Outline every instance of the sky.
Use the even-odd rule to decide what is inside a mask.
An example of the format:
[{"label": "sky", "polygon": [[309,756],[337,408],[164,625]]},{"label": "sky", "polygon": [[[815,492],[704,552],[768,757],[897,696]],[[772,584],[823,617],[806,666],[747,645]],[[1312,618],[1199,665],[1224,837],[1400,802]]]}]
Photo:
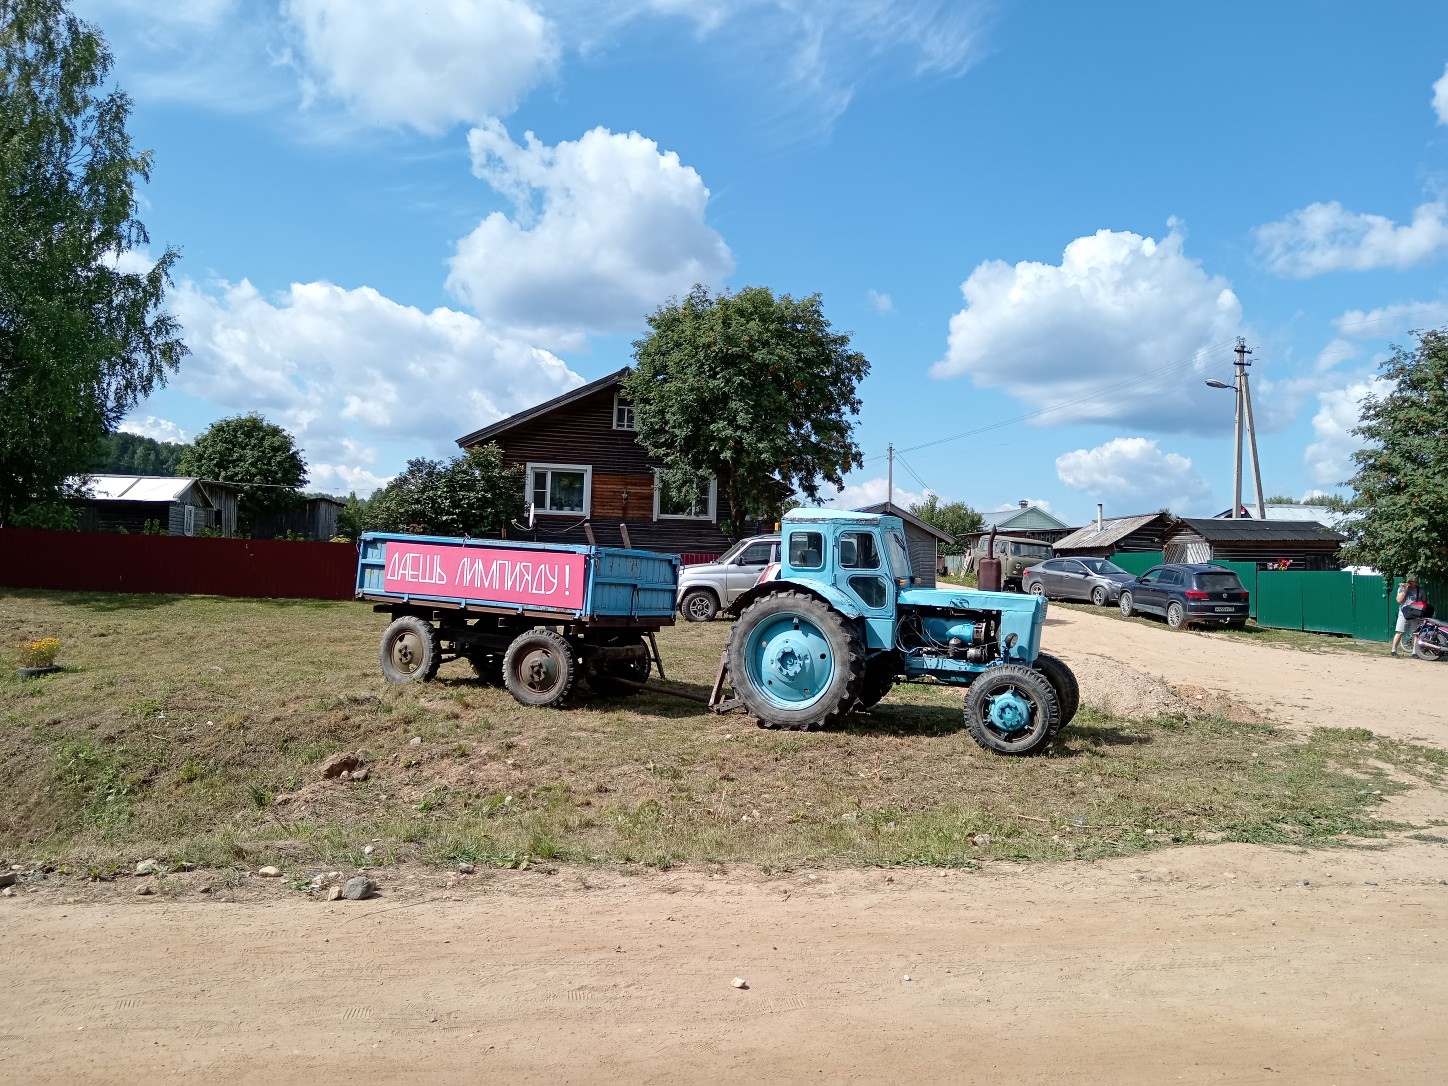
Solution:
[{"label": "sky", "polygon": [[1168,508],[1179,515],[1212,515],[1232,504],[1233,396],[1204,382],[1231,379],[1236,339],[1248,342],[1263,486],[1270,496],[1338,492],[1351,473],[1358,405],[1394,344],[1411,344],[1410,330],[1448,326],[1448,6],[1436,1],[1087,5],[1067,0],[392,0],[73,0],[73,10],[99,26],[115,53],[114,82],[134,98],[131,137],[155,155],[151,181],[138,191],[151,246],[126,257],[140,267],[169,245],[182,253],[169,302],[192,352],[167,385],[131,412],[123,430],[186,441],[220,418],[256,410],[294,433],[318,491],[367,494],[416,457],[448,457],[461,435],[627,365],[649,314],[695,285],[821,296],[825,316],[871,361],[855,435],[866,460],[835,500],[845,506],[884,499],[890,445],[897,504],[934,494],[984,510],[1037,501],[1068,523]]}]

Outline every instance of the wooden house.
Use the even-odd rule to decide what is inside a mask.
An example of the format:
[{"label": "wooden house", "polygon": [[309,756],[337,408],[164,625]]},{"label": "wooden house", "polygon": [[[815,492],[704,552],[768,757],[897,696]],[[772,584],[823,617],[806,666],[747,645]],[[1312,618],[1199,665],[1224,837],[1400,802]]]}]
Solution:
[{"label": "wooden house", "polygon": [[1256,562],[1260,567],[1288,562],[1289,568],[1301,570],[1337,570],[1340,565],[1338,554],[1346,537],[1316,522],[1204,518],[1185,518],[1176,521],[1166,534],[1164,551],[1167,562],[1202,562],[1213,561]]},{"label": "wooden house", "polygon": [[149,529],[160,534],[195,536],[209,529],[229,538],[236,534],[238,490],[232,485],[189,477],[162,477],[105,474],[90,476],[85,484],[85,494],[77,503],[81,531],[123,531],[139,534]]},{"label": "wooden house", "polygon": [[954,536],[940,530],[891,502],[879,502],[855,510],[862,513],[885,514],[900,517],[904,523],[906,539],[913,572],[920,587],[936,588],[936,575],[940,571],[938,549],[939,543],[951,544],[955,542]]},{"label": "wooden house", "polygon": [[1110,558],[1114,552],[1157,552],[1165,550],[1165,534],[1173,520],[1169,513],[1157,513],[1097,520],[1052,543],[1056,556]]},{"label": "wooden house", "polygon": [[1016,507],[993,511],[982,514],[982,529],[969,536],[970,549],[974,551],[976,542],[994,528],[998,535],[1035,539],[1052,544],[1057,540],[1071,534],[1075,530],[1042,508],[1022,500]]},{"label": "wooden house", "polygon": [[[696,493],[672,493],[659,476],[662,463],[638,443],[632,409],[621,383],[630,371],[627,367],[457,439],[464,450],[494,442],[502,448],[504,464],[522,469],[533,526],[514,525],[507,530],[508,537],[585,544],[589,531],[598,545],[623,546],[625,530],[631,546],[687,556],[686,560],[707,561],[725,551],[735,538],[773,529],[773,522],[735,521],[726,497],[713,479]],[[734,528],[733,537],[721,528],[726,522]]]}]

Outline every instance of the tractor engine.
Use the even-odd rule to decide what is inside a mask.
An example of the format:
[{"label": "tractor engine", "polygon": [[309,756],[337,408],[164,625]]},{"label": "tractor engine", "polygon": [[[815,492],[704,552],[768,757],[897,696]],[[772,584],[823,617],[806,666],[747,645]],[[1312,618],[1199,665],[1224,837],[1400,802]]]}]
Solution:
[{"label": "tractor engine", "polygon": [[902,614],[899,630],[899,648],[907,655],[930,655],[962,660],[970,663],[985,664],[999,656],[998,634],[1000,617],[996,613],[972,609],[928,608]]}]

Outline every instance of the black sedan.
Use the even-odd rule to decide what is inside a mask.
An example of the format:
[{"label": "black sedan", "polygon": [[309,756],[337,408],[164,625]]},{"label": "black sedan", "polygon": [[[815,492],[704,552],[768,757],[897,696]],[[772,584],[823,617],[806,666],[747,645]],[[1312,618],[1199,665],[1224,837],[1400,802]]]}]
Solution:
[{"label": "black sedan", "polygon": [[1061,557],[1048,560],[1026,569],[1023,575],[1023,591],[1052,598],[1088,600],[1099,606],[1117,602],[1122,584],[1135,581],[1134,575],[1105,559],[1092,557],[1078,558]]},{"label": "black sedan", "polygon": [[1118,603],[1122,614],[1128,617],[1135,613],[1159,614],[1172,629],[1181,629],[1191,623],[1229,626],[1237,629],[1245,626],[1249,613],[1249,594],[1233,571],[1208,563],[1204,564],[1165,564],[1156,566],[1122,587]]}]

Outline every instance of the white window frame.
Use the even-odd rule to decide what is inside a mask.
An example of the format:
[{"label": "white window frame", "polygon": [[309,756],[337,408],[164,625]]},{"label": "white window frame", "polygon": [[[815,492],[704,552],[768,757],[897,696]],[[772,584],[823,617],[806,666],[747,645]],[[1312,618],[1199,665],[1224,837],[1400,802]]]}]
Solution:
[{"label": "white window frame", "polygon": [[627,410],[630,423],[635,423],[634,408],[631,402],[627,400],[623,393],[615,393],[613,400],[613,429],[631,432],[637,432],[636,424],[626,425],[620,425],[619,416],[621,408]]},{"label": "white window frame", "polygon": [[709,481],[706,514],[693,516],[661,513],[662,478],[659,470],[655,469],[653,495],[653,517],[655,521],[665,519],[704,521],[714,521],[717,517],[717,478],[712,476]]},{"label": "white window frame", "polygon": [[583,512],[572,510],[554,510],[533,506],[533,512],[537,515],[575,517],[591,517],[592,465],[534,462],[528,462],[525,467],[525,501],[531,505],[534,501],[534,471],[546,471],[550,473],[549,484],[547,488],[551,501],[551,473],[557,471],[583,474]]}]

